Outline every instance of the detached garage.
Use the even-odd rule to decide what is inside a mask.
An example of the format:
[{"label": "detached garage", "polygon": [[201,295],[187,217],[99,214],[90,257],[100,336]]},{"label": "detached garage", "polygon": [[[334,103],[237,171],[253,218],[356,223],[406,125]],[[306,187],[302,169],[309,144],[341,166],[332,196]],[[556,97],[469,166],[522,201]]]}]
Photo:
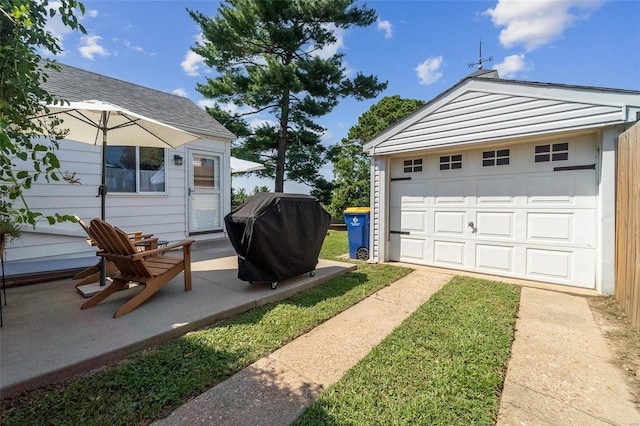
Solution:
[{"label": "detached garage", "polygon": [[371,261],[399,261],[595,289],[602,293],[612,293],[614,288],[615,208],[615,174],[617,137],[640,118],[640,91],[635,91],[505,80],[500,80],[496,71],[479,70],[428,103],[420,110],[385,131],[364,146],[372,158],[372,191]]}]

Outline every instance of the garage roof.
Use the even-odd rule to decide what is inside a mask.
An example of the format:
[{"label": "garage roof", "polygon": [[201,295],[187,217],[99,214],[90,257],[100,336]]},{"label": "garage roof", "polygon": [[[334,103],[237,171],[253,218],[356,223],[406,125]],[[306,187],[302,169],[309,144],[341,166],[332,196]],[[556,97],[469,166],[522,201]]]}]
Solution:
[{"label": "garage roof", "polygon": [[500,79],[496,71],[472,74],[433,99],[420,109],[384,131],[363,146],[371,154],[379,155],[485,142],[570,131],[574,131],[635,122],[640,115],[640,91]]}]

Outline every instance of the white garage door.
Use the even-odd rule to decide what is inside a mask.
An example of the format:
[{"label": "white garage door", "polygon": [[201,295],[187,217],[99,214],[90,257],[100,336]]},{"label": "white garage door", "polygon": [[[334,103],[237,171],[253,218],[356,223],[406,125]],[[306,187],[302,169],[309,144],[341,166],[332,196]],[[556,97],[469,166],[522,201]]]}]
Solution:
[{"label": "white garage door", "polygon": [[388,259],[591,288],[595,287],[596,207],[596,146],[594,137],[586,136],[567,140],[485,148],[466,151],[455,151],[393,159],[391,163],[389,243]]}]

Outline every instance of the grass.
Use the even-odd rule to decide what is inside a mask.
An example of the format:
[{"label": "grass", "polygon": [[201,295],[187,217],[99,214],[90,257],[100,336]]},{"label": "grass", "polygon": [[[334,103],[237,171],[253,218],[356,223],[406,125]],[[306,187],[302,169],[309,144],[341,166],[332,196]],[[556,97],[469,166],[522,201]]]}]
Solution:
[{"label": "grass", "polygon": [[311,406],[302,414],[295,425],[493,425],[497,416],[500,394],[509,357],[520,293],[518,288],[504,284],[470,278],[456,277],[410,317],[336,384],[332,386]]},{"label": "grass", "polygon": [[[240,370],[408,273],[411,269],[360,263],[356,272],[337,277],[320,286],[298,294],[284,301],[252,310],[203,330],[196,331],[130,358],[120,363],[66,382],[40,389],[3,402],[0,423],[4,425],[76,425],[118,425],[147,424],[166,415],[174,409]],[[331,259],[347,251],[347,240],[345,232],[333,232],[327,237],[320,257]]]}]

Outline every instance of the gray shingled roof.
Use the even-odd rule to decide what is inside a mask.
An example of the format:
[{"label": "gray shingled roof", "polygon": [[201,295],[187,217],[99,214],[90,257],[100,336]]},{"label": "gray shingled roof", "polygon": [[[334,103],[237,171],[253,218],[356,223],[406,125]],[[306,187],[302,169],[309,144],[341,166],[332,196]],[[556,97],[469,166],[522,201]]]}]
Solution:
[{"label": "gray shingled roof", "polygon": [[203,137],[211,137],[226,140],[236,139],[234,135],[190,99],[120,80],[74,67],[58,63],[62,72],[48,70],[49,80],[42,84],[44,89],[58,97],[70,101],[98,100],[112,103],[124,108]]}]

